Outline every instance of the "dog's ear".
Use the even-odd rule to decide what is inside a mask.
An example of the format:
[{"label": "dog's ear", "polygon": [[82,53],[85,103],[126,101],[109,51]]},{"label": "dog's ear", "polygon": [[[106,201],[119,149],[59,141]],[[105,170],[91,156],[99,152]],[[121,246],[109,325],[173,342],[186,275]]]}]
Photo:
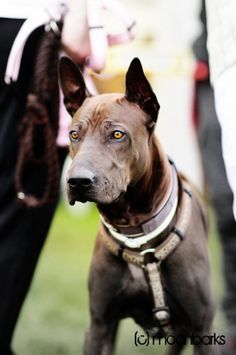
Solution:
[{"label": "dog's ear", "polygon": [[150,116],[152,122],[149,122],[149,128],[153,127],[157,119],[158,114],[160,106],[157,99],[155,94],[152,89],[144,73],[141,62],[138,58],[134,58],[131,63],[128,69],[126,76],[126,91],[125,96],[128,101],[136,103],[140,106],[140,108]]},{"label": "dog's ear", "polygon": [[90,95],[87,89],[81,72],[77,65],[70,59],[67,57],[62,57],[59,62],[59,83],[61,88],[64,95],[64,103],[68,112],[72,116],[83,103],[86,97]]}]

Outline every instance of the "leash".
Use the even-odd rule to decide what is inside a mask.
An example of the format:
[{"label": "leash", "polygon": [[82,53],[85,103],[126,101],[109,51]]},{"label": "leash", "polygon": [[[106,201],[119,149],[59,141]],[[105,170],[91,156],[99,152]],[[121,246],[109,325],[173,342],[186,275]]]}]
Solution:
[{"label": "leash", "polygon": [[[18,199],[28,207],[40,207],[51,203],[57,200],[59,191],[60,175],[60,167],[56,142],[58,127],[59,105],[59,89],[57,77],[58,54],[60,49],[61,43],[59,35],[53,30],[44,32],[39,42],[36,55],[34,68],[30,85],[27,96],[25,112],[19,127],[19,150],[16,164],[15,183],[17,195]],[[35,191],[35,186],[29,190],[28,183],[32,169],[36,169],[39,173],[46,171],[44,180],[42,184],[43,188],[42,192],[39,196]],[[58,30],[62,27],[62,23],[57,23]],[[41,146],[38,145],[34,142],[40,142]]]},{"label": "leash", "polygon": [[[104,228],[103,239],[104,244],[110,252],[118,257],[122,258],[125,262],[134,264],[144,269],[149,281],[150,288],[152,293],[154,304],[153,315],[158,325],[160,333],[166,335],[174,334],[173,333],[170,323],[171,319],[169,307],[166,304],[164,292],[161,277],[161,264],[177,247],[184,238],[188,226],[192,211],[192,204],[190,188],[186,181],[182,182],[183,193],[177,212],[177,219],[175,225],[171,230],[167,238],[155,247],[151,248],[147,247],[140,247],[133,250],[115,237],[112,229],[102,222],[103,228]],[[151,240],[153,241],[158,240],[159,233]]]}]

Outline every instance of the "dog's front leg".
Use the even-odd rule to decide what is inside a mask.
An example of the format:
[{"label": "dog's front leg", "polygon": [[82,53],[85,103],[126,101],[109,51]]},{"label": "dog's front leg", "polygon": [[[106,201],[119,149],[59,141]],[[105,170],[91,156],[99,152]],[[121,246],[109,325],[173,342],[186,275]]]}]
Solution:
[{"label": "dog's front leg", "polygon": [[98,322],[92,319],[90,326],[86,334],[84,350],[84,355],[112,355],[113,353],[114,346],[117,329],[118,321],[111,324],[106,324],[103,322]]},{"label": "dog's front leg", "polygon": [[90,270],[89,283],[90,310],[91,318],[91,323],[86,335],[84,351],[84,355],[111,355],[113,350],[118,322],[121,317],[122,309],[124,302],[124,286],[128,268],[126,264],[118,258],[111,254],[100,241],[100,234],[97,239],[91,266]]}]

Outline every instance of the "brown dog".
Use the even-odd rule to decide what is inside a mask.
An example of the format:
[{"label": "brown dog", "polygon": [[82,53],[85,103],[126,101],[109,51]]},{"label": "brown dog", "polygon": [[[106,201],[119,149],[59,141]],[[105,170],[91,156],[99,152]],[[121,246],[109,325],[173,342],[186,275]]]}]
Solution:
[{"label": "brown dog", "polygon": [[[70,203],[92,201],[96,203],[102,218],[101,228],[98,234],[89,279],[91,322],[86,338],[84,355],[108,355],[112,354],[117,327],[120,319],[130,316],[150,334],[160,337],[166,335],[181,336],[182,340],[187,336],[197,339],[204,336],[210,336],[214,312],[207,247],[207,231],[206,220],[200,200],[197,194],[184,178],[177,174],[173,164],[169,161],[153,133],[159,109],[159,105],[155,95],[143,72],[140,62],[136,57],[132,62],[126,75],[126,94],[107,94],[91,97],[87,91],[82,75],[74,63],[64,57],[60,64],[60,82],[64,94],[66,108],[73,117],[70,135],[71,142],[70,151],[73,160],[68,173],[68,194]],[[198,340],[194,347],[194,354],[218,354],[217,350],[210,341],[207,346]],[[168,354],[178,354],[186,343],[179,341],[170,347]]]}]

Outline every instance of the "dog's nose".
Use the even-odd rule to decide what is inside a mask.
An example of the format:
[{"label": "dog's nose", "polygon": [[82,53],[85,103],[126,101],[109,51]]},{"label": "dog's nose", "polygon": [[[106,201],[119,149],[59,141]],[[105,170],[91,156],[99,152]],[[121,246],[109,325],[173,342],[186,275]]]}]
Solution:
[{"label": "dog's nose", "polygon": [[87,189],[91,187],[96,181],[96,176],[90,171],[86,169],[84,169],[80,171],[74,176],[70,176],[67,181],[67,182],[72,189]]},{"label": "dog's nose", "polygon": [[89,178],[71,178],[68,181],[68,185],[69,183],[70,187],[75,188],[80,186],[85,188],[91,186],[93,184],[93,180]]}]

